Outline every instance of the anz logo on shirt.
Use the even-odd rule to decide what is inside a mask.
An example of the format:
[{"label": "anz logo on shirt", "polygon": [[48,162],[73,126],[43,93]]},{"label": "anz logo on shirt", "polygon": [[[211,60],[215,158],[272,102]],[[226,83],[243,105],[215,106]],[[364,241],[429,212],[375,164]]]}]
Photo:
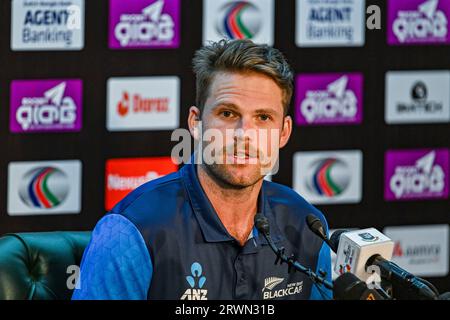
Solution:
[{"label": "anz logo on shirt", "polygon": [[208,290],[202,289],[206,281],[206,277],[202,275],[202,267],[200,263],[194,262],[191,266],[191,275],[187,276],[186,279],[190,287],[184,293],[181,298],[181,300],[207,300],[207,296]]}]

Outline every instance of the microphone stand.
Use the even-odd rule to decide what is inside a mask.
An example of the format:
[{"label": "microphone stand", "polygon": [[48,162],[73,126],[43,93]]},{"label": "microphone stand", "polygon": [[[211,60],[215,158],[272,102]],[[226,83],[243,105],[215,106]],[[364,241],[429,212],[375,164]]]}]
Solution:
[{"label": "microphone stand", "polygon": [[286,263],[288,266],[288,272],[291,272],[292,269],[299,271],[307,275],[314,283],[324,285],[328,289],[333,289],[333,285],[328,281],[322,277],[313,272],[310,268],[305,267],[296,261],[294,255],[291,255],[289,258],[285,253],[285,247],[279,248],[275,245],[270,236],[269,229],[269,224],[267,218],[261,215],[256,214],[255,219],[255,224],[257,228],[263,235],[272,250],[273,250],[277,257],[275,261],[275,265],[280,264]]}]

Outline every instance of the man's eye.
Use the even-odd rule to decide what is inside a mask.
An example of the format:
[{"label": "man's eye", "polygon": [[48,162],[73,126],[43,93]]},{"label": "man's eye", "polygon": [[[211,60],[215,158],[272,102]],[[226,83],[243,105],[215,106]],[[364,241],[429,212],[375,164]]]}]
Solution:
[{"label": "man's eye", "polygon": [[268,115],[263,115],[265,114],[261,115],[260,114],[260,118],[262,121],[266,121],[270,119],[270,116]]},{"label": "man's eye", "polygon": [[231,117],[232,116],[232,112],[230,111],[223,111],[222,114],[224,117]]}]

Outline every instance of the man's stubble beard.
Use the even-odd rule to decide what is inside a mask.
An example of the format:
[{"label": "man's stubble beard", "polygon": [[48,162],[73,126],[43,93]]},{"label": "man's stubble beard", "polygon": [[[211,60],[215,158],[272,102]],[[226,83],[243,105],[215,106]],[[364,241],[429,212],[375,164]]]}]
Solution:
[{"label": "man's stubble beard", "polygon": [[227,168],[228,166],[232,166],[232,164],[209,164],[203,163],[201,165],[204,171],[222,188],[240,190],[252,187],[262,180],[265,177],[260,173],[260,169],[259,165],[254,164],[255,170],[252,170],[250,176],[245,176],[235,177]]}]

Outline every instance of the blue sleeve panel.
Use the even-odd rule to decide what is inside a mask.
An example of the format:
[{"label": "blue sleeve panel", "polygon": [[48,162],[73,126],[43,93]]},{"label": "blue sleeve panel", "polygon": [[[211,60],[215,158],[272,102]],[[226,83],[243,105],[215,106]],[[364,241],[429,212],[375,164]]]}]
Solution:
[{"label": "blue sleeve panel", "polygon": [[110,214],[100,220],[93,231],[91,240],[83,256],[80,273],[79,282],[72,297],[73,300],[146,300],[152,277],[153,268],[147,247],[140,232],[133,223],[122,215]]},{"label": "blue sleeve panel", "polygon": [[[326,274],[326,280],[332,283],[332,274],[331,257],[331,253],[330,249],[326,243],[324,242],[319,253],[317,265],[315,273],[319,275],[319,270],[323,270]],[[332,290],[327,288],[322,285],[313,285],[311,292],[310,300],[332,300],[333,296]],[[329,236],[328,231],[328,227],[325,223],[327,237]]]}]

